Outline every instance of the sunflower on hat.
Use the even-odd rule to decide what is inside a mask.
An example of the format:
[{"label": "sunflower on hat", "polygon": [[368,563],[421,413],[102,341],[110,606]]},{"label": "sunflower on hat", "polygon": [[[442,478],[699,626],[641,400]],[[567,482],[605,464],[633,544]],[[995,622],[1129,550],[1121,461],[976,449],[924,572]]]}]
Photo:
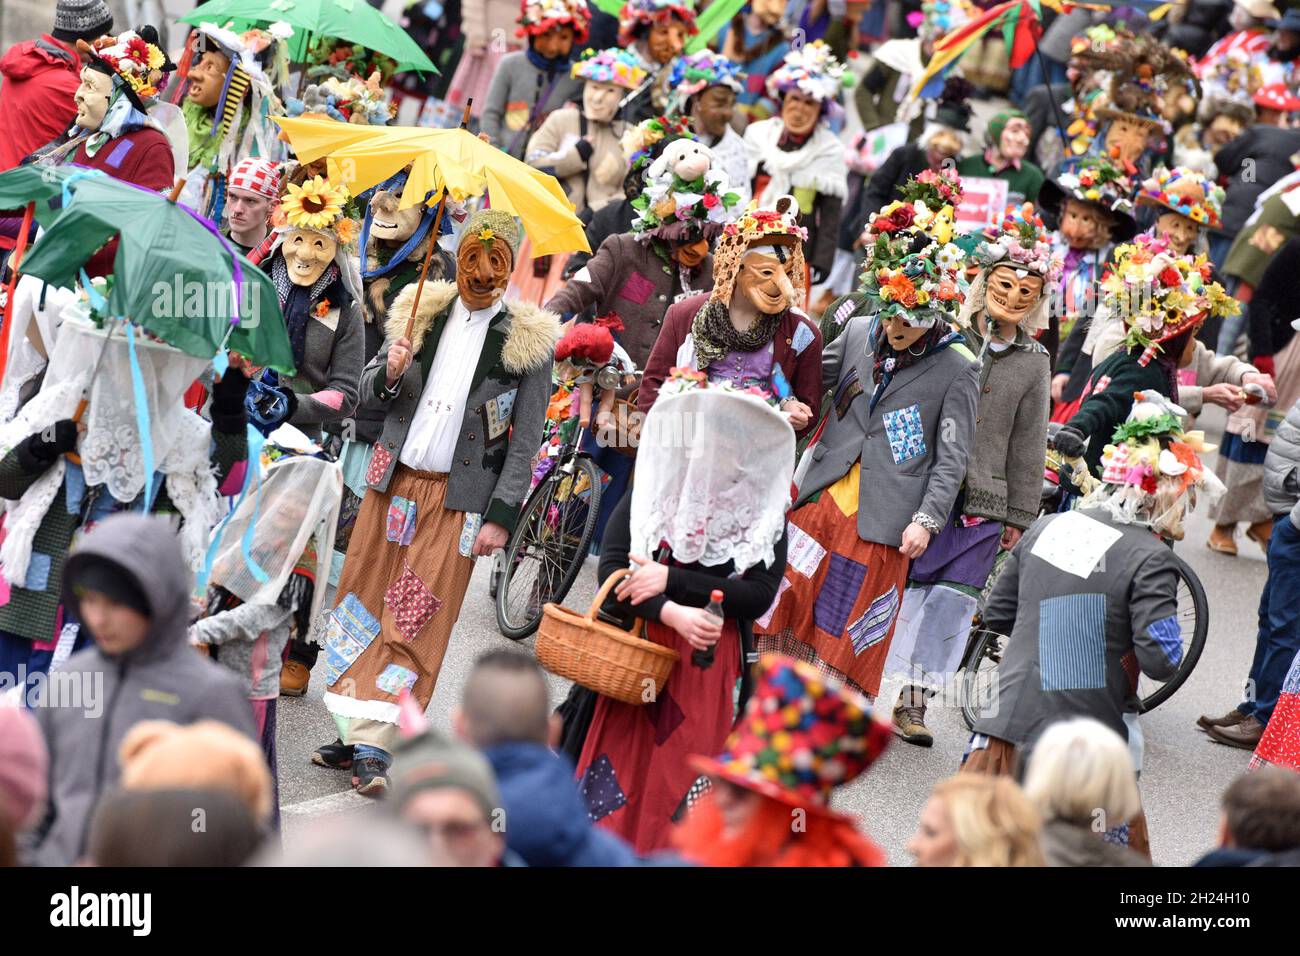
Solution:
[{"label": "sunflower on hat", "polygon": [[1241,306],[1213,278],[1213,268],[1205,255],[1178,255],[1172,252],[1167,240],[1144,235],[1116,248],[1111,265],[1101,282],[1103,300],[1113,314],[1121,315],[1127,328],[1126,343],[1129,348],[1143,348],[1139,363],[1146,366],[1162,349],[1162,344],[1211,317],[1225,317],[1237,314]]},{"label": "sunflower on hat", "polygon": [[346,216],[345,208],[349,200],[349,191],[345,185],[325,176],[316,175],[298,183],[288,182],[275,215],[275,224],[280,230],[304,229],[324,234],[344,245],[351,243],[357,236],[356,222]]}]

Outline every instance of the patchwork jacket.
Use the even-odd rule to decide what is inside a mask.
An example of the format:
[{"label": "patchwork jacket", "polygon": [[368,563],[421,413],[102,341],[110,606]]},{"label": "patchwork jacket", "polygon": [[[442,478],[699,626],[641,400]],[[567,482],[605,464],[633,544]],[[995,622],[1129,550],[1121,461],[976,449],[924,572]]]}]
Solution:
[{"label": "patchwork jacket", "polygon": [[[1117,523],[1101,508],[1043,516],[1029,529],[1007,559],[988,600],[984,619],[987,628],[1009,637],[997,676],[997,695],[975,723],[975,732],[1023,746],[1031,745],[1048,725],[1065,717],[1092,716],[1127,739],[1126,716],[1138,713],[1136,686],[1140,671],[1155,680],[1168,680],[1183,659],[1177,614],[1177,570],[1172,550],[1144,526]],[[1076,567],[1085,577],[1057,564],[1070,562],[1081,550],[1079,518],[1088,519],[1086,527],[1115,538],[1091,567]],[[1074,523],[1052,532],[1054,522]]]},{"label": "patchwork jacket", "polygon": [[916,512],[924,512],[938,528],[947,521],[966,473],[975,433],[979,364],[964,345],[954,344],[897,372],[871,412],[873,355],[869,341],[870,319],[860,316],[851,317],[843,332],[822,352],[823,386],[832,392],[831,406],[818,441],[807,449],[796,472],[797,508],[843,477],[860,461],[860,505],[857,515],[857,529],[860,539],[899,548],[902,534]]},{"label": "patchwork jacket", "polygon": [[[449,478],[445,504],[450,509],[483,516],[483,520],[513,530],[522,501],[529,490],[532,458],[541,444],[546,408],[550,397],[554,347],[560,336],[559,316],[530,304],[509,300],[490,324],[480,355],[464,357],[476,363]],[[443,328],[458,294],[454,282],[426,282],[412,332],[413,362],[391,393],[387,389],[387,356],[392,343],[403,334],[417,286],[405,287],[390,309],[384,345],[361,373],[363,407],[385,410],[384,430],[375,445],[366,478],[370,488],[386,492],[423,392]]]}]

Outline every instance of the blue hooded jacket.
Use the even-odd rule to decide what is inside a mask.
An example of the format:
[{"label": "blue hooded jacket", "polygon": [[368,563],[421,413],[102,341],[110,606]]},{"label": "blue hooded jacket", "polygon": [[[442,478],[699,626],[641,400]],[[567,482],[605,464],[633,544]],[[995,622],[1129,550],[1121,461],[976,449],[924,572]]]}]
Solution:
[{"label": "blue hooded jacket", "polygon": [[533,867],[615,867],[634,866],[641,863],[631,848],[616,836],[598,828],[591,822],[577,788],[573,768],[569,760],[536,743],[510,742],[487,748],[482,751],[493,767],[506,813],[506,846]]}]

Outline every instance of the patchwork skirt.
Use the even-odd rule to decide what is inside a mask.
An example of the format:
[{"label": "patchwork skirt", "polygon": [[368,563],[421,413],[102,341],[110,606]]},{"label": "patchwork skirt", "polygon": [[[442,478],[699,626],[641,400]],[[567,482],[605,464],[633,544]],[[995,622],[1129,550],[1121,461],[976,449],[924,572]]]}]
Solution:
[{"label": "patchwork skirt", "polygon": [[931,541],[925,553],[912,564],[884,674],[887,679],[937,690],[956,673],[965,651],[978,600],[996,561],[1002,530],[1000,522],[986,521],[967,527],[958,515]]},{"label": "patchwork skirt", "polygon": [[336,594],[336,604],[325,636],[326,706],[335,719],[345,744],[365,744],[391,751],[396,736],[399,695],[408,690],[422,710],[428,707],[473,568],[471,552],[479,517],[444,508],[448,475],[416,471],[398,464],[386,493],[371,489],[363,499]]},{"label": "patchwork skirt", "polygon": [[860,480],[858,463],[844,477],[792,513],[788,523],[787,568],[773,606],[754,626],[758,653],[780,653],[808,663],[872,697],[877,695],[903,595],[909,562],[896,547],[861,540],[857,532]]},{"label": "patchwork skirt", "polygon": [[682,818],[702,786],[687,760],[694,755],[712,756],[721,753],[734,721],[734,705],[741,664],[739,634],[734,622],[727,621],[715,650],[715,663],[709,668],[696,667],[690,659],[694,648],[672,629],[656,622],[647,622],[645,638],[677,651],[679,657],[657,699],[645,705],[631,705],[600,695],[577,765],[582,793],[591,820],[623,838],[641,854],[669,848],[673,824]]}]

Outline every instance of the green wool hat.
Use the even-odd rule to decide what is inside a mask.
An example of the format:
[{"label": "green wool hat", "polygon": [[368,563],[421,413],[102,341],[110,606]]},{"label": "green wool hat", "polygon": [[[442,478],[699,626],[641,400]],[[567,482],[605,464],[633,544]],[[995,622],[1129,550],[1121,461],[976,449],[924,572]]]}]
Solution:
[{"label": "green wool hat", "polygon": [[393,762],[390,774],[394,789],[394,805],[398,810],[415,794],[424,790],[447,788],[460,789],[470,794],[483,810],[485,818],[491,821],[494,814],[502,805],[491,764],[478,751],[459,741],[449,739],[431,729],[417,736],[403,741],[393,750]]},{"label": "green wool hat", "polygon": [[1018,109],[1010,108],[996,114],[988,121],[986,136],[989,146],[998,146],[1003,132],[1007,123],[1012,119],[1020,119],[1028,121],[1027,115]]},{"label": "green wool hat", "polygon": [[511,248],[512,256],[517,258],[521,239],[519,227],[514,217],[505,211],[490,208],[480,210],[472,215],[463,230],[460,239],[462,243],[471,237],[479,237],[484,230],[490,230],[493,237],[504,239]]}]

